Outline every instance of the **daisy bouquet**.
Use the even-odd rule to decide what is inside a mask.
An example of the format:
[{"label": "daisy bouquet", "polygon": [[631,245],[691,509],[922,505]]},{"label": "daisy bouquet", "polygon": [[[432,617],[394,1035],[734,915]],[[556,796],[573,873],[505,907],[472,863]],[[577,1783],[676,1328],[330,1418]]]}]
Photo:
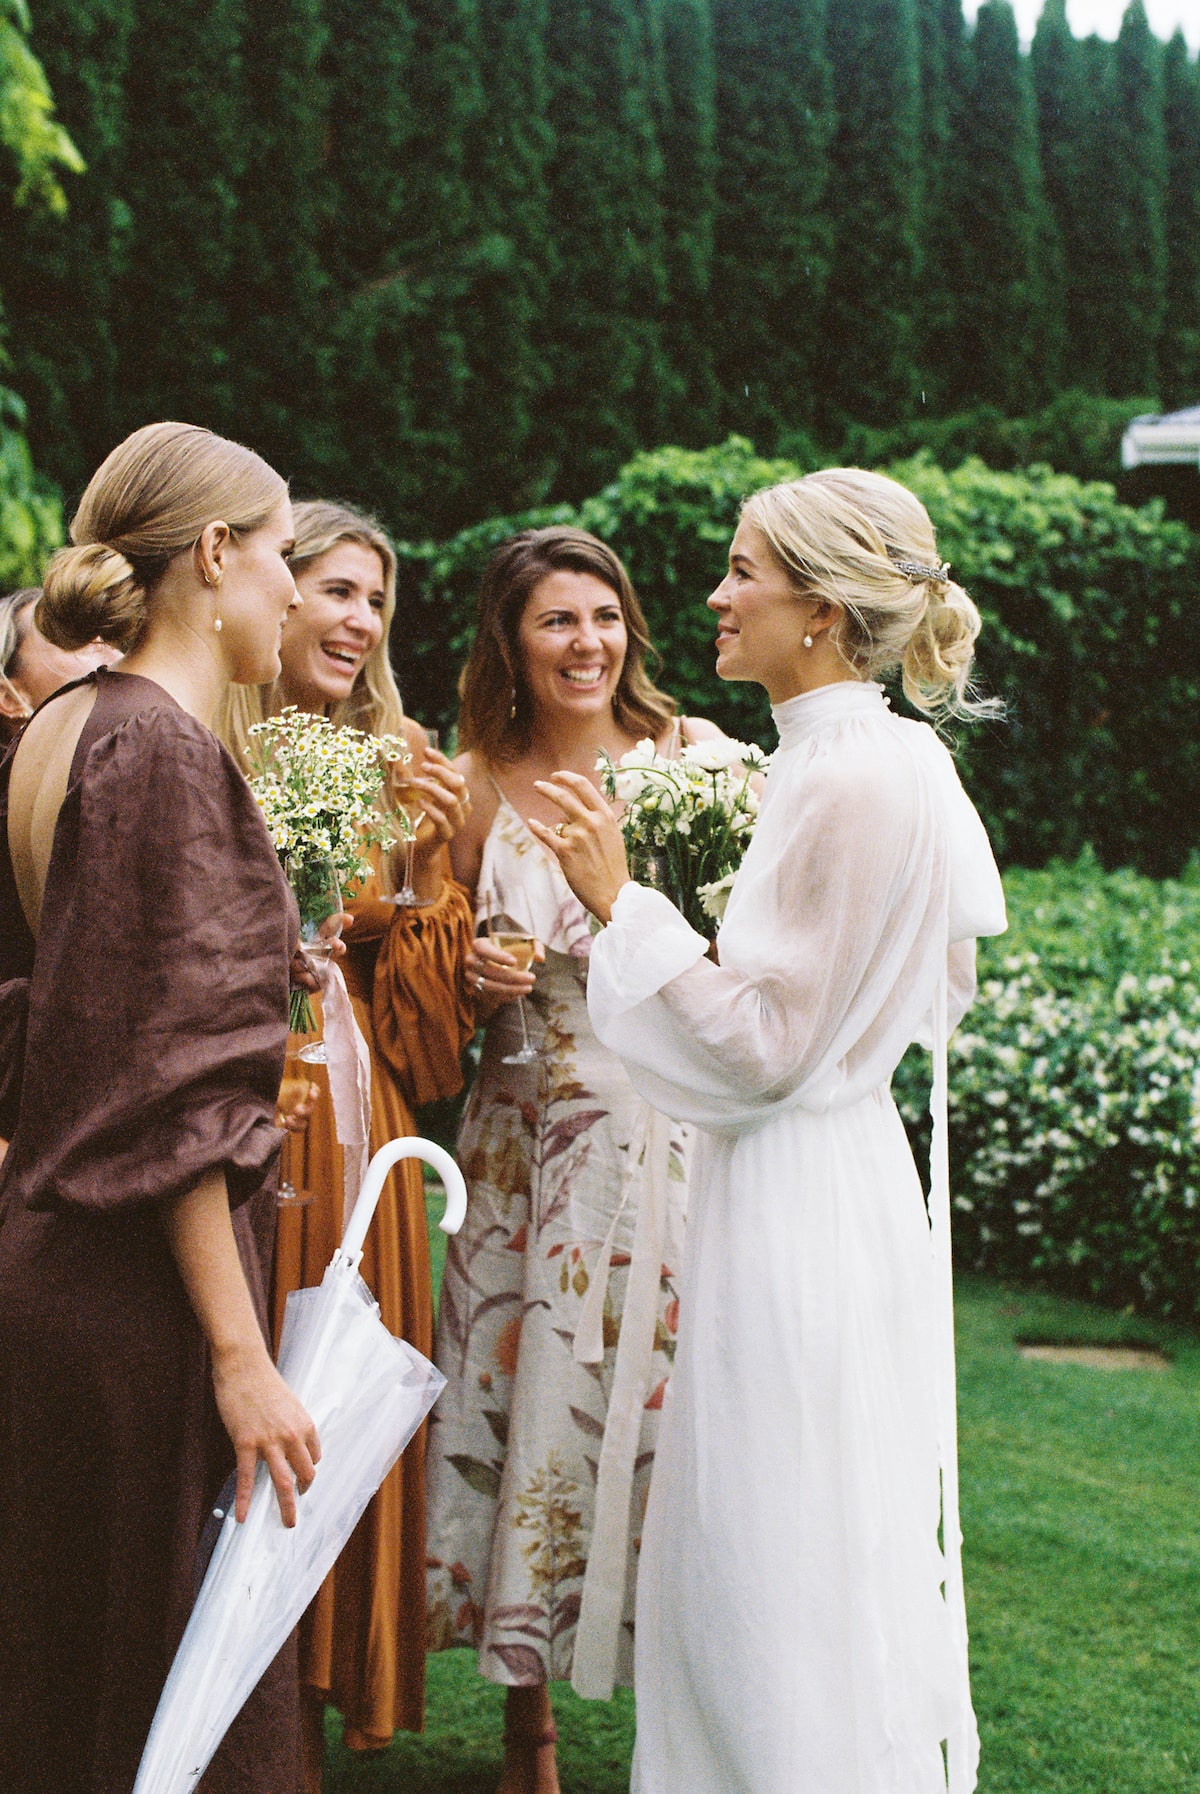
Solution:
[{"label": "daisy bouquet", "polygon": [[663,891],[697,931],[708,936],[723,917],[733,880],[744,856],[757,819],[759,800],[750,775],[764,771],[770,761],[757,746],[721,738],[684,746],[678,759],[658,756],[653,742],[645,739],[616,763],[604,753],[598,763],[604,794],[624,807],[620,822],[633,878]]},{"label": "daisy bouquet", "polygon": [[[391,846],[405,831],[405,822],[387,809],[383,796],[391,765],[411,758],[405,741],[395,736],[374,737],[290,706],[250,729],[251,784],[299,907],[302,942],[307,946],[319,941],[322,924],[341,909],[341,894],[370,871],[370,848]],[[306,991],[292,990],[292,1031],[308,1032],[314,1025]]]}]

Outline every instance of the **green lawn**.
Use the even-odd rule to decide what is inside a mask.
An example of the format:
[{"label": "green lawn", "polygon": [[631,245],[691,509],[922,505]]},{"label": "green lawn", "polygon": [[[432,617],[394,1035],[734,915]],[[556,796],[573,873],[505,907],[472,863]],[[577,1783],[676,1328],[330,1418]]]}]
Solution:
[{"label": "green lawn", "polygon": [[[1179,1794],[1200,1788],[1200,1339],[1030,1291],[962,1278],[958,1298],[962,1499],[975,1697],[983,1741],[980,1794]],[[492,1794],[499,1766],[502,1693],[477,1677],[472,1654],[457,1652],[430,1659],[428,1731],[424,1738],[400,1737],[384,1757],[358,1761],[342,1748],[332,1724],[328,1794]],[[633,1728],[633,1699],[625,1693],[609,1706],[578,1701],[566,1687],[554,1689],[565,1794],[615,1794],[626,1789]],[[1075,1342],[1159,1342],[1173,1358],[1170,1370],[1121,1372],[1030,1362],[1017,1355],[1014,1339]]]}]

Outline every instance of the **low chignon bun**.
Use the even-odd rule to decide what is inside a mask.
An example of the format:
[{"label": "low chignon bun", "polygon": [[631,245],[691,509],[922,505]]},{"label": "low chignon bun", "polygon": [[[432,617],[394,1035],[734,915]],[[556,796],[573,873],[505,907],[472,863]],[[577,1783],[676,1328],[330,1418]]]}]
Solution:
[{"label": "low chignon bun", "polygon": [[43,594],[35,608],[36,627],[56,646],[71,651],[99,638],[125,652],[134,645],[147,619],[147,596],[144,588],[127,556],[106,544],[93,542],[60,549],[49,562],[43,582]]}]

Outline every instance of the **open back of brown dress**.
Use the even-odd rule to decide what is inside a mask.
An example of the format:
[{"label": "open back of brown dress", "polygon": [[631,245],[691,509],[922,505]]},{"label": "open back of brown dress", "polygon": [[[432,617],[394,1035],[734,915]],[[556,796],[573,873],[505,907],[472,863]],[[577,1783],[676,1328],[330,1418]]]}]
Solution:
[{"label": "open back of brown dress", "polygon": [[[148,679],[102,670],[56,827],[35,945],[18,900],[8,849],[7,796],[12,750],[0,770],[0,1135],[12,1139],[0,1176],[0,1787],[9,1794],[129,1794],[158,1696],[195,1595],[199,1534],[234,1458],[214,1408],[206,1347],[160,1225],[159,1208],[218,1167],[226,1173],[239,1251],[264,1330],[274,1215],[273,1172],[280,1136],[272,1121],[284,1058],[294,910],[258,808],[234,762],[215,737]],[[204,1794],[292,1794],[299,1784],[294,1646],[288,1646],[251,1697],[201,1784]]]}]

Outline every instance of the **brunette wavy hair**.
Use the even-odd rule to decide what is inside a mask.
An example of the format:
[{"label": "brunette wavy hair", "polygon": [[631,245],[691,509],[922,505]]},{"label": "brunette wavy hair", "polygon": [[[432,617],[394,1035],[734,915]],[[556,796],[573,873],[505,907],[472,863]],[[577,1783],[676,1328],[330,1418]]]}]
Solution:
[{"label": "brunette wavy hair", "polygon": [[494,550],[483,575],[473,645],[460,677],[459,746],[477,752],[490,764],[512,763],[530,748],[534,725],[519,641],[519,626],[531,593],[546,575],[562,570],[591,574],[609,587],[619,599],[628,639],[625,659],[612,703],[617,725],[635,737],[657,738],[676,712],[676,702],[655,686],[645,666],[648,658],[658,661],[635,590],[619,557],[600,539],[576,527],[554,526],[523,531]]}]

